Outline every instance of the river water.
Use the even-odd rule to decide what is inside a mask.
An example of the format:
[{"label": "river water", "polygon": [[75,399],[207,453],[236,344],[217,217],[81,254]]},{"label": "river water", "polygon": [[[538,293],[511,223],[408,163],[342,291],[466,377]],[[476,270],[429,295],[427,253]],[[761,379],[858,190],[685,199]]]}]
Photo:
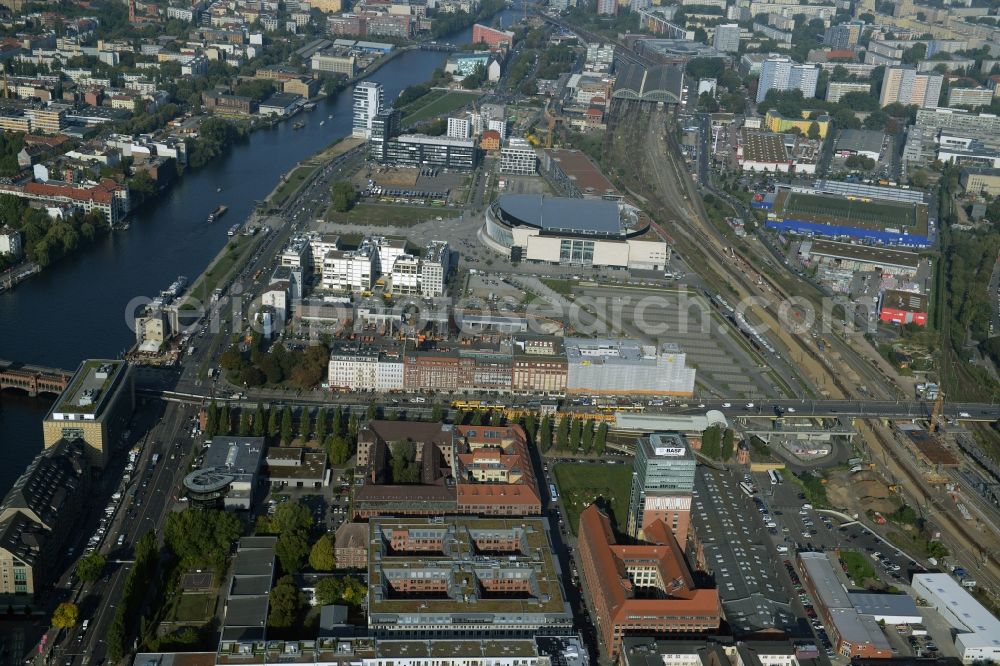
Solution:
[{"label": "river water", "polygon": [[[348,88],[333,98],[322,100],[314,111],[296,117],[307,125],[298,131],[288,122],[254,132],[246,142],[235,145],[228,155],[186,175],[169,191],[131,216],[131,229],[105,237],[95,246],[63,260],[22,283],[11,292],[0,294],[0,358],[72,370],[85,358],[117,357],[135,342],[125,313],[130,300],[142,296],[154,297],[182,274],[193,281],[225,244],[229,226],[248,217],[255,204],[276,186],[281,176],[304,159],[352,131],[352,88]],[[0,498],[42,446],[41,423],[48,403],[4,394],[0,399]],[[426,81],[448,56],[444,52],[408,51],[393,59],[366,79],[383,84],[386,100],[393,100],[406,86]],[[229,206],[228,212],[215,224],[206,224],[207,215],[220,203]],[[521,12],[509,9],[497,15],[505,27],[521,17]],[[471,27],[446,39],[455,43],[471,42]]]}]

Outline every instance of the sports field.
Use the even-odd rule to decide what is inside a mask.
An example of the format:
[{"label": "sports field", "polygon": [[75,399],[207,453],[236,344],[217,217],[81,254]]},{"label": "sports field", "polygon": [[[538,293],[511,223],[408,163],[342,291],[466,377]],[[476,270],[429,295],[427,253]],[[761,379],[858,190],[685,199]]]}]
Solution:
[{"label": "sports field", "polygon": [[786,191],[781,191],[776,198],[773,210],[786,221],[792,219],[831,225],[837,225],[875,230],[894,229],[920,235],[927,233],[927,212],[925,207],[902,203],[856,199],[838,196],[829,196]]}]

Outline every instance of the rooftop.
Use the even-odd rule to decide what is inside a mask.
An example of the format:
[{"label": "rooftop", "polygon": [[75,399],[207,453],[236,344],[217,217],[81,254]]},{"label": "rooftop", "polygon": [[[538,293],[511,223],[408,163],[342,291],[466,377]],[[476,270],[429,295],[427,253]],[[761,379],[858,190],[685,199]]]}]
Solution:
[{"label": "rooftop", "polygon": [[744,129],[742,135],[742,152],[743,160],[747,161],[770,164],[785,163],[789,161],[788,153],[782,134]]},{"label": "rooftop", "polygon": [[882,131],[851,129],[846,129],[841,132],[837,139],[837,148],[840,150],[848,150],[857,152],[880,153],[885,139],[885,135]]},{"label": "rooftop", "polygon": [[98,418],[107,405],[117,383],[121,381],[127,372],[127,365],[124,361],[114,360],[92,359],[83,361],[66,388],[54,404],[46,418],[62,420],[62,415],[69,414],[89,415],[94,419]]},{"label": "rooftop", "polygon": [[[1000,645],[1000,620],[993,615],[949,574],[939,573],[920,573],[913,576],[912,583],[917,590],[925,589],[933,594],[936,600],[930,600],[942,613],[953,628],[962,633],[962,642],[967,646],[974,644],[991,645],[996,646]],[[965,631],[976,635],[976,640],[964,634]]]},{"label": "rooftop", "polygon": [[602,196],[608,193],[618,193],[614,186],[586,154],[579,150],[561,149],[548,149],[546,154],[585,196]]},{"label": "rooftop", "polygon": [[860,261],[885,266],[901,267],[916,270],[920,260],[919,255],[914,252],[884,247],[856,244],[818,239],[812,239],[810,253],[818,255]]},{"label": "rooftop", "polygon": [[501,196],[498,201],[500,208],[507,214],[528,225],[550,232],[566,232],[608,236],[618,236],[622,234],[622,222],[620,205],[616,202],[599,199],[583,199],[563,197],[556,197],[534,194],[512,194]]}]

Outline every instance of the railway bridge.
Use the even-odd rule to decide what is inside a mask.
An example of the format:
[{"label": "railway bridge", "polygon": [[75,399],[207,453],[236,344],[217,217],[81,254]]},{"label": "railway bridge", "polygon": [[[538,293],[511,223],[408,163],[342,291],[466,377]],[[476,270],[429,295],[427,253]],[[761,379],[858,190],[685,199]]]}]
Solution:
[{"label": "railway bridge", "polygon": [[58,395],[66,388],[73,374],[63,370],[14,362],[0,359],[0,390],[12,389],[22,391],[33,397],[43,393]]}]

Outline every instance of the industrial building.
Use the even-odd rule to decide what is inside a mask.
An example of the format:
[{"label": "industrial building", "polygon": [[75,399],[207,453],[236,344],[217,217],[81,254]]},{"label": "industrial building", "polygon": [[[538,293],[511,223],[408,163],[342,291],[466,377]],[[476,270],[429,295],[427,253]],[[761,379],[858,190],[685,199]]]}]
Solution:
[{"label": "industrial building", "polygon": [[815,601],[817,610],[827,629],[837,652],[847,658],[892,658],[892,651],[890,645],[878,622],[873,616],[861,614],[838,579],[834,566],[825,552],[800,552],[797,557],[803,583]]},{"label": "industrial building", "polygon": [[611,660],[616,661],[627,635],[663,635],[692,636],[718,630],[721,612],[718,590],[700,589],[696,587],[681,548],[667,526],[660,522],[651,524],[644,532],[648,545],[617,545],[608,517],[595,505],[591,505],[580,514],[578,550],[582,566],[582,574],[595,611],[595,627]]},{"label": "industrial building", "polygon": [[262,469],[265,445],[263,437],[242,437],[216,436],[210,443],[203,456],[201,467],[185,476],[183,482],[185,490],[192,505],[208,508],[219,508],[249,510],[252,504],[254,494]]},{"label": "industrial building", "polygon": [[567,393],[611,395],[670,395],[688,397],[693,395],[696,371],[686,365],[686,354],[675,344],[647,345],[637,340],[565,338],[564,343],[568,364]]},{"label": "industrial building", "polygon": [[999,662],[1000,658],[1000,621],[951,576],[944,573],[918,573],[912,577],[912,586],[915,594],[927,601],[929,605],[940,613],[956,633],[954,640],[956,649],[964,664]]},{"label": "industrial building", "polygon": [[490,638],[507,640],[534,636],[572,633],[573,614],[562,592],[561,572],[549,534],[548,521],[537,518],[500,519],[454,518],[379,518],[370,520],[368,560],[368,630],[375,638]]},{"label": "industrial building", "polygon": [[644,540],[644,530],[650,525],[658,521],[668,526],[679,543],[685,544],[687,540],[696,466],[694,457],[684,436],[675,432],[655,433],[637,439],[634,456],[627,530],[630,536],[640,540]]},{"label": "industrial building", "polygon": [[[268,536],[249,536],[240,539],[232,566],[232,573],[227,583],[218,651],[218,661],[213,663],[226,663],[227,655],[241,657],[253,653],[255,645],[265,643],[270,594],[275,571],[275,547],[278,537]],[[137,656],[137,663],[150,663],[140,661]]]},{"label": "industrial building", "polygon": [[894,290],[885,290],[879,300],[879,317],[882,322],[902,325],[911,323],[921,326],[926,326],[929,306],[929,297],[924,294]]},{"label": "industrial building", "polygon": [[43,436],[45,449],[54,446],[63,440],[81,441],[85,444],[90,464],[96,468],[102,468],[113,450],[120,445],[135,405],[134,389],[128,363],[118,360],[91,359],[83,361],[65,389],[47,413],[43,421]]},{"label": "industrial building", "polygon": [[669,260],[669,250],[666,243],[651,227],[648,219],[636,209],[624,203],[598,199],[581,199],[529,194],[503,195],[486,210],[486,223],[478,236],[488,247],[514,261],[537,261],[562,265],[599,266],[651,270],[663,270]]}]

